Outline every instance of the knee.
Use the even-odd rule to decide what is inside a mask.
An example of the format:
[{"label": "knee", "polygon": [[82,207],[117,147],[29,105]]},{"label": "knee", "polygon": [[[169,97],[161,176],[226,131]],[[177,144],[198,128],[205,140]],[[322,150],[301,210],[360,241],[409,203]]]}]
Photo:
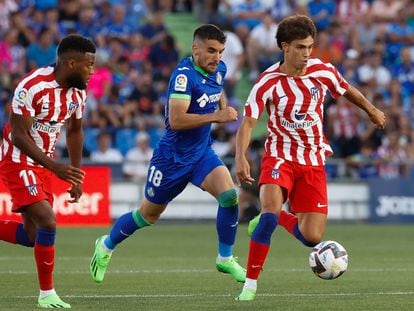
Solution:
[{"label": "knee", "polygon": [[323,232],[318,230],[305,230],[305,232],[302,232],[304,239],[308,242],[308,246],[314,246],[322,241],[323,236]]},{"label": "knee", "polygon": [[220,207],[228,208],[232,208],[237,206],[238,204],[238,198],[237,193],[235,189],[230,189],[221,193],[217,198],[218,204],[219,202]]}]

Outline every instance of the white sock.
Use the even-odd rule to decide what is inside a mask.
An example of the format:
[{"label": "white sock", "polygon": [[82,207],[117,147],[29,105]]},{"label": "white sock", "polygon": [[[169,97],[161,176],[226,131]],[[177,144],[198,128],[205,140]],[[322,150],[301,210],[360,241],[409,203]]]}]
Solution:
[{"label": "white sock", "polygon": [[257,289],[257,280],[255,279],[246,278],[244,285],[244,288],[256,291]]},{"label": "white sock", "polygon": [[104,240],[106,239],[102,239],[101,245],[105,252],[110,253],[111,253],[115,250],[114,249],[110,249],[105,245]]},{"label": "white sock", "polygon": [[40,290],[39,297],[39,298],[43,298],[50,295],[55,294],[56,294],[55,289],[51,289],[49,290]]},{"label": "white sock", "polygon": [[220,256],[222,255],[218,254],[217,258],[220,262],[224,262],[229,260],[233,258],[233,256],[226,257]]}]

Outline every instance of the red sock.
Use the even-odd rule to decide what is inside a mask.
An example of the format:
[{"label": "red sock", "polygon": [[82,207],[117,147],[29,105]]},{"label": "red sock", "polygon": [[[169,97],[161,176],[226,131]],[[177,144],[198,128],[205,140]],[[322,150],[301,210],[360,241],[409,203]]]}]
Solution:
[{"label": "red sock", "polygon": [[54,246],[46,246],[35,243],[34,248],[34,254],[37,266],[38,276],[40,288],[42,290],[49,290],[54,288],[53,283],[53,271],[54,267],[55,253]]},{"label": "red sock", "polygon": [[293,230],[295,226],[298,222],[298,217],[292,214],[285,211],[286,210],[281,210],[280,214],[279,215],[279,224],[287,230],[288,232],[294,236],[295,236]]},{"label": "red sock", "polygon": [[0,220],[0,240],[11,243],[15,244],[17,243],[16,236],[16,232],[18,227],[20,223],[14,221],[6,220]]},{"label": "red sock", "polygon": [[258,279],[260,273],[270,248],[270,246],[271,245],[258,243],[252,240],[250,240],[250,245],[248,258],[247,269],[247,275],[246,273],[247,278],[254,279]]}]

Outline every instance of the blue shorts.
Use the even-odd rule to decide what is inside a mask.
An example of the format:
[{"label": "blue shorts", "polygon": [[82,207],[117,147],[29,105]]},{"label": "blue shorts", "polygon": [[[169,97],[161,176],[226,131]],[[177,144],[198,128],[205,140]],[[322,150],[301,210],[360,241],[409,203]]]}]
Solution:
[{"label": "blue shorts", "polygon": [[224,165],[221,159],[215,153],[211,147],[209,147],[198,162],[192,164],[176,163],[174,162],[174,158],[165,158],[158,149],[154,151],[154,154],[150,162],[147,177],[145,189],[145,197],[151,202],[157,204],[166,204],[172,200],[181,193],[189,182],[200,188],[202,183],[208,174],[214,169],[219,166]]}]

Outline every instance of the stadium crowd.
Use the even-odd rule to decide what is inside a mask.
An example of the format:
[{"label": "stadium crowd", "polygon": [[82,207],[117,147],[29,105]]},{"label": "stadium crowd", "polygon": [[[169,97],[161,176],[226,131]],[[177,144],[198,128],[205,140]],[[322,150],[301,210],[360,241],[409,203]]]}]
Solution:
[{"label": "stadium crowd", "polygon": [[[16,83],[28,71],[54,62],[56,46],[61,38],[69,33],[77,33],[92,39],[97,45],[96,68],[88,86],[88,100],[85,113],[85,157],[91,162],[120,162],[124,159],[141,159],[145,164],[148,160],[148,150],[152,151],[164,129],[164,111],[169,75],[183,54],[166,24],[165,15],[180,12],[192,13],[202,22],[214,23],[225,29],[227,36],[226,49],[222,57],[229,70],[225,80],[225,90],[231,105],[241,109],[244,98],[237,98],[236,89],[242,79],[247,83],[252,83],[262,71],[281,57],[281,51],[276,47],[275,36],[278,22],[284,17],[295,13],[308,14],[319,28],[312,55],[336,66],[347,80],[357,86],[371,102],[386,112],[388,122],[385,130],[376,130],[361,111],[343,98],[339,100],[329,99],[325,107],[326,135],[335,153],[327,165],[329,177],[368,178],[372,177],[395,178],[414,174],[414,2],[407,0],[222,0],[194,1],[172,0],[147,1],[141,0],[64,0],[0,0],[0,127],[4,127]],[[234,157],[234,137],[238,122],[218,126],[214,128],[215,150],[231,168]],[[124,176],[138,181],[142,176],[142,163],[128,163]],[[254,175],[263,149],[263,142],[258,138],[252,149],[251,159]],[[66,157],[67,153],[63,140],[56,152],[57,157]],[[144,140],[148,141],[145,151],[139,149]],[[251,189],[245,194],[256,193],[257,189]],[[140,171],[134,176],[134,164]]]}]

